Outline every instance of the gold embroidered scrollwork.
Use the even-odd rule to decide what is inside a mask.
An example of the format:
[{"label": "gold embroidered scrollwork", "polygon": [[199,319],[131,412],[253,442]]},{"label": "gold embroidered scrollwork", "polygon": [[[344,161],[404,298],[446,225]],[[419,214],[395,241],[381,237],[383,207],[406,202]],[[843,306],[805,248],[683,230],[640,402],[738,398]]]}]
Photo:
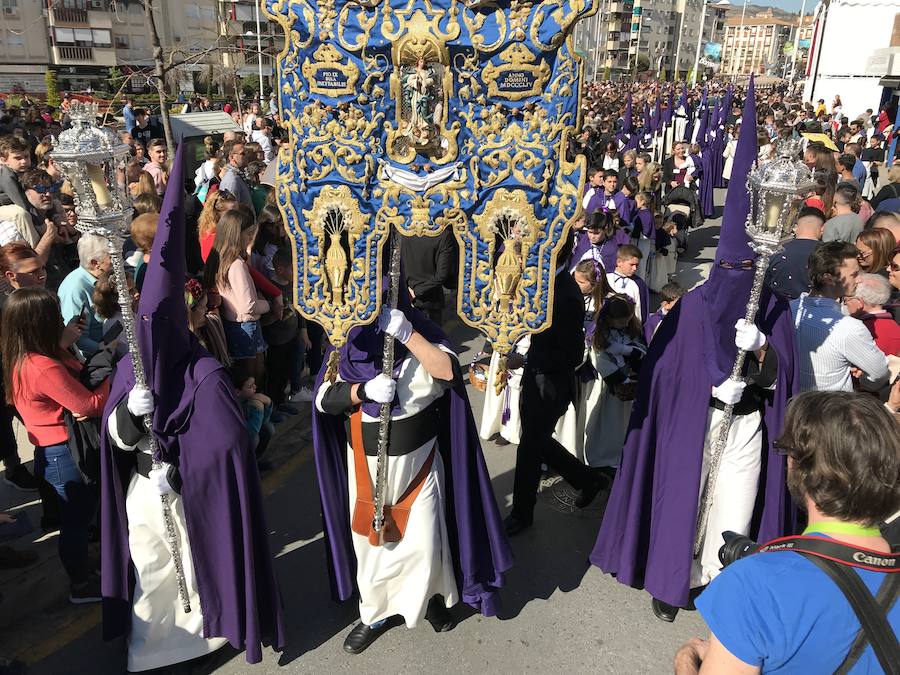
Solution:
[{"label": "gold embroidered scrollwork", "polygon": [[488,86],[488,95],[514,101],[529,97],[540,95],[551,73],[550,66],[542,58],[539,63],[535,63],[536,56],[523,44],[515,43],[499,54],[499,58],[503,63],[496,65],[489,63],[484,68],[482,78]]},{"label": "gold embroidered scrollwork", "polygon": [[317,48],[313,53],[314,62],[306,59],[302,66],[302,73],[309,83],[310,92],[332,97],[353,94],[356,90],[356,83],[359,77],[359,70],[349,59],[345,62],[342,54],[331,44],[326,43]]}]

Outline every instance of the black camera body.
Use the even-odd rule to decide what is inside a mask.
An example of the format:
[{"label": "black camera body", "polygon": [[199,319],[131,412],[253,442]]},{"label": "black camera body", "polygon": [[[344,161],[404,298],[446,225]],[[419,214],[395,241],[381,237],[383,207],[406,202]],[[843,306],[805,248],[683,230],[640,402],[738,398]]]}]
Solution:
[{"label": "black camera body", "polygon": [[719,550],[718,557],[723,566],[726,567],[737,560],[751,555],[757,552],[762,546],[745,535],[742,535],[732,531],[726,531],[721,534],[725,542]]}]

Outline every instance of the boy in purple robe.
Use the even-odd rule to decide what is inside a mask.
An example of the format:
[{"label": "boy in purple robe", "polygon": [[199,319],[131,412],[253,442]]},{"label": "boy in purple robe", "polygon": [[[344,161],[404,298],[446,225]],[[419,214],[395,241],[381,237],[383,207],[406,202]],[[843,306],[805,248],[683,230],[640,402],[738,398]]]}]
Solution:
[{"label": "boy in purple robe", "polygon": [[610,210],[616,210],[616,205],[614,199],[618,184],[618,172],[610,169],[603,171],[602,184],[602,190],[598,189],[594,192],[589,201],[585,210],[588,216],[597,210],[603,208]]},{"label": "boy in purple robe", "polygon": [[[763,542],[786,533],[792,526],[792,509],[784,482],[785,461],[770,445],[780,432],[786,402],[795,390],[795,354],[790,309],[784,300],[764,292],[755,325],[742,322],[753,281],[754,254],[744,227],[750,203],[744,182],[756,156],[755,133],[748,133],[738,148],[734,166],[736,179],[730,185],[716,258],[708,282],[682,297],[661,324],[645,357],[620,467],[590,561],[623,583],[649,591],[655,615],[665,621],[673,621],[677,612],[720,570],[717,555],[723,530],[733,530]],[[701,495],[725,405],[735,405],[735,417],[723,454],[707,526],[701,537],[700,555],[693,554]],[[729,377],[738,348],[748,349],[747,382],[734,382]],[[751,80],[744,119],[756,119]]]},{"label": "boy in purple robe", "polygon": [[616,254],[621,244],[631,242],[627,234],[617,227],[614,212],[602,207],[591,214],[584,229],[576,238],[576,244],[570,259],[570,270],[574,270],[578,263],[584,260],[591,260],[600,265],[604,272],[615,267]]},{"label": "boy in purple robe", "polygon": [[637,179],[629,176],[622,182],[621,189],[613,195],[613,201],[621,223],[626,224],[630,224],[633,220],[635,208],[635,196],[639,190],[639,185]]},{"label": "boy in purple robe", "polygon": [[[328,561],[335,599],[343,601],[358,591],[360,620],[343,642],[346,652],[360,654],[388,629],[403,624],[412,629],[424,618],[440,633],[455,626],[448,610],[461,600],[488,616],[496,614],[505,572],[512,566],[512,557],[502,527],[457,358],[440,328],[411,306],[404,279],[397,309],[384,308],[377,324],[354,329],[339,352],[339,371],[334,383],[325,379],[325,366],[316,381],[313,417],[314,449],[322,503]],[[410,496],[408,522],[398,538],[381,542],[371,528],[371,518],[354,516],[375,491],[380,408],[382,403],[392,403],[386,479],[386,504],[394,505]],[[395,339],[393,378],[382,373],[383,341],[388,333]]]},{"label": "boy in purple robe", "polygon": [[[104,636],[107,640],[126,634],[128,641],[128,671],[135,672],[166,667],[207,654],[230,642],[235,649],[245,649],[248,663],[261,661],[261,643],[283,648],[281,605],[265,523],[256,459],[226,370],[189,333],[184,288],[186,274],[184,217],[180,190],[170,190],[166,196],[140,298],[136,331],[149,389],[136,387],[131,354],[120,360],[105,411],[101,440],[101,554]],[[191,612],[182,609],[178,580],[162,513],[160,495],[168,494]],[[149,442],[140,416],[152,413],[152,432],[158,444],[158,454],[151,458]],[[169,185],[182,185],[182,148],[178,149]]]}]

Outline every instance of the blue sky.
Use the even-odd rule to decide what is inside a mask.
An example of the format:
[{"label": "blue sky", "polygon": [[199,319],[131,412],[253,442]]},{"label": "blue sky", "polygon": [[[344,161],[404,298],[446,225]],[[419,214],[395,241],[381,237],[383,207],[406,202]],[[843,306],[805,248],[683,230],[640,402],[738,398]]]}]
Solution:
[{"label": "blue sky", "polygon": [[[771,6],[794,12],[799,12],[802,4],[802,0],[763,0],[756,2],[750,2],[756,4],[762,6]],[[812,13],[816,5],[816,0],[807,0],[805,11],[807,14]],[[730,0],[734,5],[742,5],[742,0]]]}]

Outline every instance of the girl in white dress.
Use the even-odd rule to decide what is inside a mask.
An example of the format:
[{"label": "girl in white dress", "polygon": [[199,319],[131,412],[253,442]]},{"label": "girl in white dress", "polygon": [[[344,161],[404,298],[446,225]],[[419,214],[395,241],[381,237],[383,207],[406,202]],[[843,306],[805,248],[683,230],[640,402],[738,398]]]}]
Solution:
[{"label": "girl in white dress", "polygon": [[[496,386],[500,356],[498,352],[494,352],[491,358],[486,385],[479,435],[483,440],[489,440],[499,433],[498,445],[519,444],[521,433],[521,420],[519,408],[519,399],[521,391],[521,379],[523,368],[508,370],[506,385],[500,395],[496,393]],[[530,335],[526,335],[516,343],[512,352],[526,356],[530,343]]]},{"label": "girl in white dress", "polygon": [[607,298],[597,317],[591,348],[594,367],[599,376],[591,393],[596,402],[588,411],[585,423],[585,460],[591,467],[618,467],[628,425],[640,362],[646,352],[640,323],[635,314],[635,308],[630,298],[620,294],[614,294]]},{"label": "girl in white dress", "polygon": [[575,267],[573,276],[583,294],[585,311],[584,319],[585,345],[582,363],[576,371],[576,383],[573,401],[557,424],[554,436],[567,450],[582,462],[586,462],[585,453],[585,428],[586,420],[598,402],[597,375],[591,344],[593,338],[595,321],[597,313],[603,305],[604,300],[611,292],[604,269],[598,261],[584,260]]}]

